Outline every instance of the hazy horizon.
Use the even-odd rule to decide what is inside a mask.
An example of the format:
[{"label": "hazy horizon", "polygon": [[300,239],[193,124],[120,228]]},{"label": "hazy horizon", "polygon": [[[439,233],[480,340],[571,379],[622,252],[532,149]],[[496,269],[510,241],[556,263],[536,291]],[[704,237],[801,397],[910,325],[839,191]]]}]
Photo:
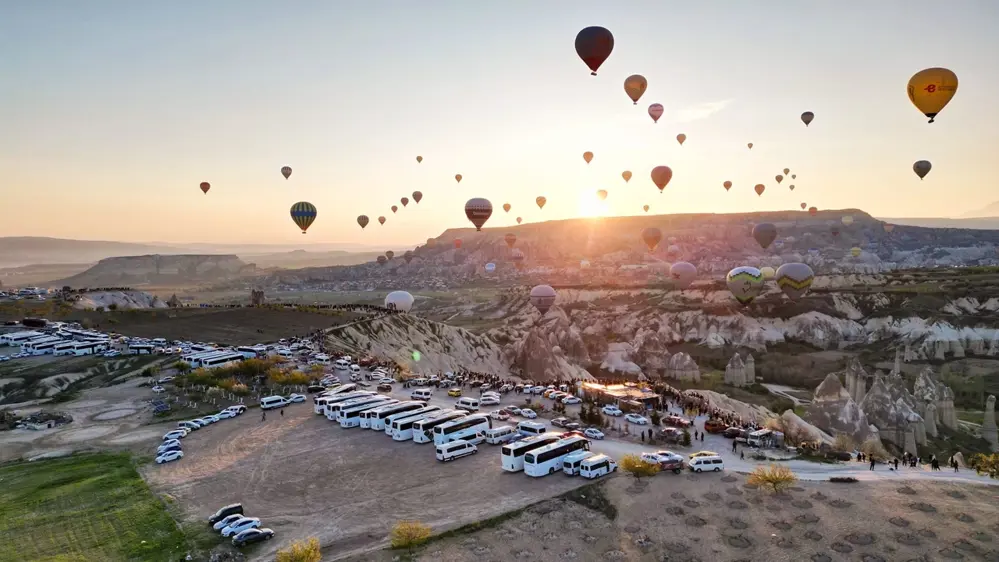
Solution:
[{"label": "hazy horizon", "polygon": [[[32,236],[157,244],[354,244],[371,248],[407,246],[447,229],[469,227],[462,210],[466,198],[490,198],[495,212],[486,227],[587,216],[635,215],[648,203],[650,214],[798,209],[800,201],[822,208],[859,208],[875,216],[957,218],[995,201],[986,179],[999,138],[999,111],[990,98],[999,85],[999,69],[989,53],[999,52],[999,4],[976,0],[948,6],[922,1],[820,5],[774,2],[765,7],[735,3],[663,7],[646,0],[617,6],[591,1],[534,3],[516,0],[501,6],[444,1],[427,4],[334,3],[306,0],[287,5],[255,0],[141,5],[112,0],[98,4],[63,2],[11,5],[0,22],[0,117],[0,169],[7,187],[0,217],[0,236]],[[961,80],[957,95],[932,125],[906,98],[905,84],[914,71],[933,66],[951,67]],[[603,25],[615,34],[615,50],[593,78],[573,50],[575,34],[586,25]],[[320,213],[305,237],[287,216],[292,202],[314,202]],[[650,87],[636,107],[626,98],[621,82],[633,72],[647,76]],[[652,166],[670,165],[675,176],[662,195],[648,179]],[[388,207],[419,189],[425,198],[393,214]],[[921,182],[911,171],[912,162],[931,159],[934,170]],[[655,101],[667,109],[657,125],[645,113]],[[799,176],[778,186],[773,177],[786,167]],[[808,129],[798,119],[804,110],[817,115]],[[372,221],[363,232],[354,220],[361,213]],[[611,193],[603,205],[593,195],[598,188]],[[47,208],[42,219],[27,210],[39,204]],[[539,194],[549,199],[542,212],[533,203]],[[288,181],[278,171],[284,164],[295,170]],[[762,198],[751,190],[757,182],[768,186]],[[619,176],[626,168],[635,175],[627,185]],[[596,155],[588,166],[580,155],[589,149]],[[197,188],[201,181],[212,182],[207,196]],[[681,132],[688,136],[682,148],[673,137]],[[729,193],[720,186],[727,179],[736,184]]]}]

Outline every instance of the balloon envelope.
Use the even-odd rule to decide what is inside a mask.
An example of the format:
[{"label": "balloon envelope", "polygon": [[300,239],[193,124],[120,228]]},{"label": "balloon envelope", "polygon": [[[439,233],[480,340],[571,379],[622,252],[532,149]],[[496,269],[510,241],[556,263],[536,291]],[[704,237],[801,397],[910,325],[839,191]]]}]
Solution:
[{"label": "balloon envelope", "polygon": [[783,174],[786,175],[788,175],[790,171],[789,168],[784,168],[783,170]]},{"label": "balloon envelope", "polygon": [[511,208],[511,204],[507,203],[504,203],[503,208],[505,212],[509,212],[512,207]]},{"label": "balloon envelope", "polygon": [[662,233],[659,228],[651,227],[647,227],[642,231],[641,236],[643,241],[649,249],[650,252],[654,251],[662,239]]},{"label": "balloon envelope", "polygon": [[606,199],[608,194],[609,193],[605,190],[601,189],[596,192],[597,197],[602,201]]},{"label": "balloon envelope", "polygon": [[817,211],[817,207],[813,207],[815,206],[811,207],[810,206],[809,211],[810,215],[814,216],[817,215],[818,209]]},{"label": "balloon envelope", "polygon": [[301,230],[304,235],[314,221],[317,215],[317,210],[315,206],[307,202],[298,202],[291,206],[290,214],[293,221]]},{"label": "balloon envelope", "polygon": [[800,202],[800,208],[803,210],[805,210],[807,206],[807,204],[806,202],[802,202],[801,204]]},{"label": "balloon envelope", "polygon": [[547,312],[554,303],[556,299],[556,292],[550,285],[539,285],[532,288],[530,292],[530,301],[538,310],[543,315]]},{"label": "balloon envelope", "polygon": [[490,217],[492,213],[492,205],[486,198],[472,198],[465,203],[465,213],[467,218],[475,226],[477,231],[481,231],[481,227]]},{"label": "balloon envelope", "polygon": [[775,176],[775,180],[776,180],[778,184],[780,184],[784,178],[784,176],[779,174]]},{"label": "balloon envelope", "polygon": [[686,138],[687,138],[685,134],[681,133],[676,136],[676,139],[681,146],[685,142]]},{"label": "balloon envelope", "polygon": [[775,225],[771,223],[761,223],[754,226],[752,233],[753,237],[760,245],[764,249],[768,248],[772,242],[776,239],[777,233],[777,229]]},{"label": "balloon envelope", "polygon": [[648,206],[650,205],[643,205],[643,210],[646,212],[648,212],[650,207]]},{"label": "balloon envelope", "polygon": [[747,147],[751,150],[753,148],[754,144],[755,143],[749,142],[751,143],[747,143]]},{"label": "balloon envelope", "polygon": [[414,303],[414,297],[409,292],[403,291],[393,291],[386,296],[384,302],[384,307],[397,310],[404,312],[408,312],[411,310]]},{"label": "balloon envelope", "polygon": [[413,200],[418,204],[422,199],[423,195],[421,191],[413,191],[412,196]]},{"label": "balloon envelope", "polygon": [[394,251],[390,250],[385,252],[385,255],[389,260],[393,259],[395,254]]},{"label": "balloon envelope", "polygon": [[455,176],[456,182],[460,183],[462,180],[463,176],[460,174],[456,174]]},{"label": "balloon envelope", "polygon": [[862,249],[859,247],[855,247],[851,248],[851,255],[854,257],[858,257],[862,253]]},{"label": "balloon envelope", "polygon": [[885,223],[883,227],[884,231],[888,233],[890,233],[894,230],[895,226],[893,224]]},{"label": "balloon envelope", "polygon": [[285,166],[281,168],[281,172],[283,176],[287,179],[289,178],[292,173],[292,168],[288,166]]},{"label": "balloon envelope", "polygon": [[514,233],[507,233],[504,237],[504,240],[510,249],[516,244],[517,237]]},{"label": "balloon envelope", "polygon": [[918,177],[922,179],[931,171],[932,165],[929,161],[925,160],[921,160],[913,163],[913,170]]},{"label": "balloon envelope", "polygon": [[387,257],[384,255],[381,255],[377,256],[376,260],[379,265],[384,265],[387,261]]},{"label": "balloon envelope", "polygon": [[420,163],[423,161],[423,157],[418,155],[416,158],[417,162]]},{"label": "balloon envelope", "polygon": [[546,203],[547,199],[543,196],[540,196],[536,198],[536,204],[538,205],[539,209],[543,209]]},{"label": "balloon envelope", "polygon": [[762,273],[765,280],[772,279],[775,275],[775,269],[769,266],[765,266],[759,269]]},{"label": "balloon envelope", "polygon": [[626,78],[624,84],[624,89],[631,100],[637,105],[637,101],[642,97],[646,90],[648,85],[646,78],[641,75],[635,74]]},{"label": "balloon envelope", "polygon": [[661,193],[671,180],[673,173],[669,166],[656,166],[651,173],[651,178],[660,191]]},{"label": "balloon envelope", "polygon": [[765,185],[763,184],[757,184],[754,188],[755,192],[760,196],[764,193],[765,189]]},{"label": "balloon envelope", "polygon": [[733,185],[731,181],[726,181],[723,183],[723,187],[728,191],[732,186]]},{"label": "balloon envelope", "polygon": [[484,268],[486,272],[494,272],[496,267],[495,264],[490,262],[486,264]]},{"label": "balloon envelope", "polygon": [[587,164],[591,162],[593,158],[593,153],[589,151],[587,151],[583,153],[583,158],[584,160]]},{"label": "balloon envelope", "polygon": [[745,266],[741,266],[733,269],[726,275],[726,282],[729,289],[738,302],[744,305],[748,305],[762,292],[764,281],[762,272],[757,268]]},{"label": "balloon envelope", "polygon": [[598,26],[593,26],[582,29],[575,38],[575,49],[577,54],[590,70],[592,75],[596,76],[596,71],[609,56],[614,48],[614,38],[611,32],[605,28]]},{"label": "balloon envelope", "polygon": [[807,126],[811,123],[814,118],[814,113],[810,111],[806,111],[801,114],[801,119],[803,123]]},{"label": "balloon envelope", "polygon": [[688,287],[695,279],[697,275],[697,270],[695,266],[688,262],[681,261],[673,264],[670,268],[670,277],[673,281],[675,287],[682,290]]},{"label": "balloon envelope", "polygon": [[649,106],[648,111],[650,116],[654,122],[658,122],[659,118],[663,115],[664,111],[664,107],[658,103],[654,103]]},{"label": "balloon envelope", "polygon": [[457,249],[461,248],[462,244],[462,240],[460,239],[455,239],[454,242],[454,248]]},{"label": "balloon envelope", "polygon": [[200,184],[200,188],[203,192],[203,193],[207,194],[207,193],[211,187],[209,182],[203,182]]},{"label": "balloon envelope", "polygon": [[937,115],[949,102],[955,94],[958,86],[958,79],[955,73],[945,68],[929,68],[918,72],[910,78],[907,87],[908,98],[917,108],[921,112],[929,118],[929,122],[933,123]]},{"label": "balloon envelope", "polygon": [[848,226],[854,223],[854,219],[852,215],[847,215],[842,217],[841,221],[844,225]]},{"label": "balloon envelope", "polygon": [[392,212],[395,213],[397,212],[398,208],[396,205],[392,205],[391,208]]},{"label": "balloon envelope", "polygon": [[622,178],[627,182],[625,183],[629,182],[632,176],[632,172],[630,171],[625,171],[623,172],[622,173]]},{"label": "balloon envelope", "polygon": [[359,215],[356,220],[359,225],[360,225],[363,230],[369,222],[369,218],[365,215]]},{"label": "balloon envelope", "polygon": [[775,277],[777,285],[787,297],[792,300],[796,300],[803,296],[811,285],[814,279],[814,272],[807,264],[801,263],[787,263],[782,265],[777,269]]},{"label": "balloon envelope", "polygon": [[522,219],[521,217],[517,217],[516,220],[517,223],[520,224],[522,223]]},{"label": "balloon envelope", "polygon": [[405,207],[408,205],[409,199],[406,197],[402,197],[400,200],[401,204]]},{"label": "balloon envelope", "polygon": [[379,216],[378,218],[378,222],[383,226],[386,221],[386,217],[382,216]]}]

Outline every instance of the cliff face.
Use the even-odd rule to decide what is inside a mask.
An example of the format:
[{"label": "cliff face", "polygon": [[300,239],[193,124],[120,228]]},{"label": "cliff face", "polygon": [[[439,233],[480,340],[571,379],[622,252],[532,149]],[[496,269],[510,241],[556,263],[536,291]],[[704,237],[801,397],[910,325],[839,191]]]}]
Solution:
[{"label": "cliff face", "polygon": [[84,272],[69,278],[53,282],[54,285],[68,285],[72,287],[135,286],[146,284],[216,282],[256,273],[256,266],[242,261],[235,255],[158,255],[150,255],[117,257],[104,259]]}]

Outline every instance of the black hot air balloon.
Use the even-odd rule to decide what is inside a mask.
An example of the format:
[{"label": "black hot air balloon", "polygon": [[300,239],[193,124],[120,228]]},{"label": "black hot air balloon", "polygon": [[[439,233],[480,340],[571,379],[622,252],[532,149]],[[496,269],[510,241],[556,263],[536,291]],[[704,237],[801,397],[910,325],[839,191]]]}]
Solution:
[{"label": "black hot air balloon", "polygon": [[575,49],[578,56],[591,69],[591,75],[596,76],[596,71],[609,56],[614,48],[614,39],[612,33],[605,28],[598,26],[592,26],[583,29],[577,35],[575,41]]}]

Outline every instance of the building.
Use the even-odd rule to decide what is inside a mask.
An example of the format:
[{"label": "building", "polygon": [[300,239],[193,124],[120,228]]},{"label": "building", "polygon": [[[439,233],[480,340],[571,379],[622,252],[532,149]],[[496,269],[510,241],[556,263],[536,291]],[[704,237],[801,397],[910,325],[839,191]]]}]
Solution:
[{"label": "building", "polygon": [[637,410],[654,409],[658,407],[661,401],[661,396],[649,390],[640,388],[636,385],[630,384],[605,385],[590,382],[578,382],[578,392],[581,397],[587,397],[603,404],[616,404],[623,410]]}]

